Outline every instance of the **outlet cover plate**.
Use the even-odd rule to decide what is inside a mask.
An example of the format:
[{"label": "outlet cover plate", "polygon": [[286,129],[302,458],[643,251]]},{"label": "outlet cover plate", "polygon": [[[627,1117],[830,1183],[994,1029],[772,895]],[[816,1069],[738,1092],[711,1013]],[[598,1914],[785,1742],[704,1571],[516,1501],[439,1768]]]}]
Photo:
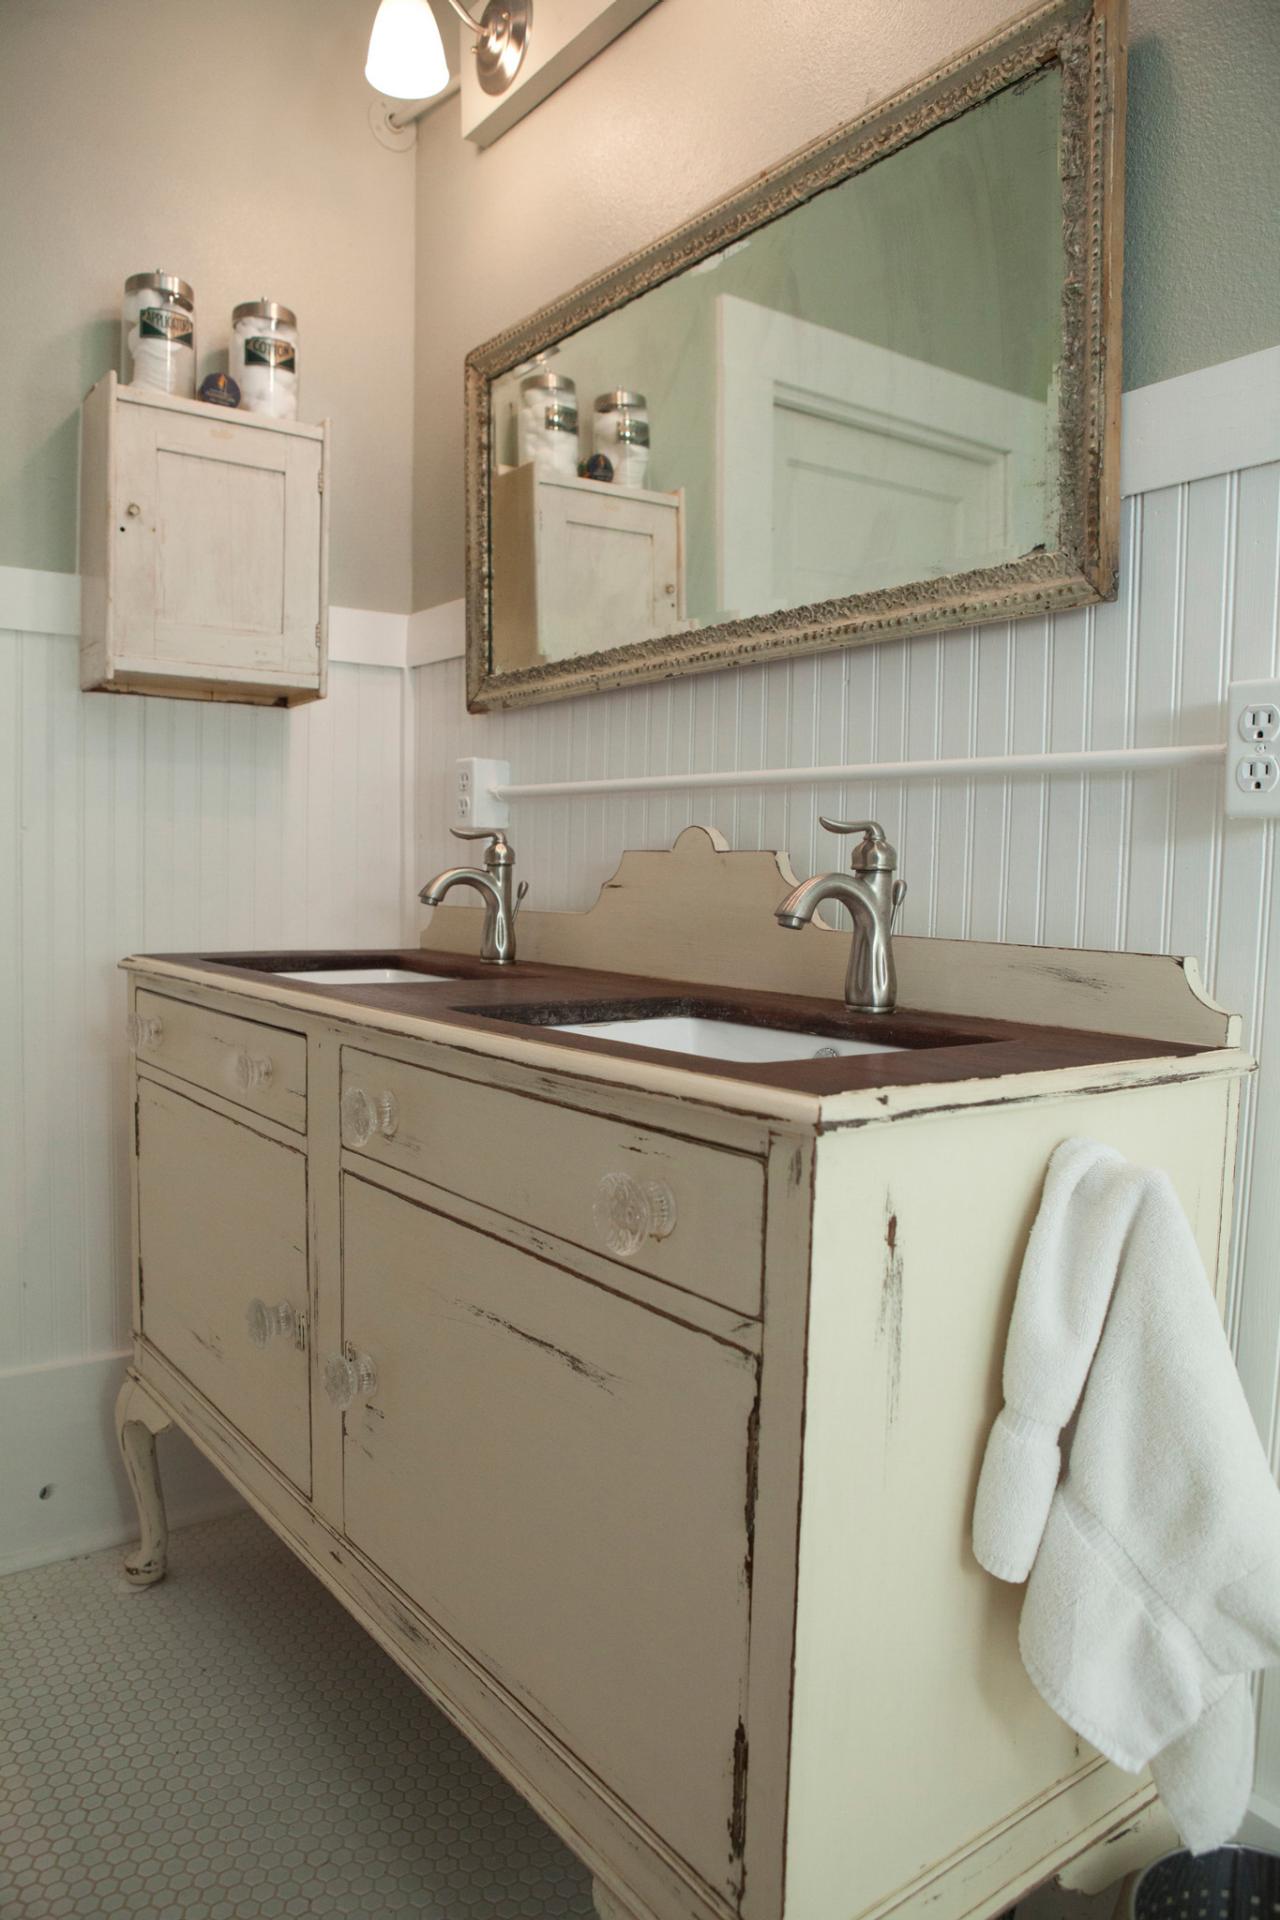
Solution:
[{"label": "outlet cover plate", "polygon": [[1233,682],[1229,688],[1226,716],[1225,811],[1229,818],[1280,819],[1280,679]]},{"label": "outlet cover plate", "polygon": [[459,758],[455,763],[451,825],[468,829],[494,831],[507,828],[510,823],[510,809],[506,800],[495,797],[491,789],[510,784],[510,764],[499,759]]}]

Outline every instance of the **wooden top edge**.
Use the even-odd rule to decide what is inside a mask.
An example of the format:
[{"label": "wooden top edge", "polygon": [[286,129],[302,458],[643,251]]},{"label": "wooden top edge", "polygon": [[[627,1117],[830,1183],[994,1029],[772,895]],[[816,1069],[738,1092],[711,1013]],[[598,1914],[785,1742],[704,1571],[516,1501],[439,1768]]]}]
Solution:
[{"label": "wooden top edge", "polygon": [[[276,980],[285,964],[404,964],[422,956],[379,950],[363,955],[345,953],[132,956],[120,964],[157,982],[183,982],[235,998],[250,1018],[253,1002],[274,1010],[442,1045],[460,1054],[501,1059],[582,1082],[603,1083],[768,1120],[822,1129],[893,1121],[913,1113],[1062,1096],[1078,1090],[1243,1073],[1252,1065],[1245,1055],[1182,1044],[902,1010],[891,1016],[862,1016],[814,1000],[528,962],[508,972],[440,953],[438,963],[458,967],[449,981],[426,985],[343,986]],[[888,1052],[836,1058],[800,1058],[761,1064],[674,1053],[544,1029],[549,1011],[575,1022],[624,1017],[640,1000],[646,1012],[699,1013],[813,1033],[882,1040]]]},{"label": "wooden top edge", "polygon": [[312,423],[296,420],[280,420],[239,407],[233,408],[125,384],[113,370],[95,383],[85,395],[86,399],[104,389],[114,391],[116,399],[122,403],[179,412],[201,419],[223,417],[258,430],[284,434],[318,441],[324,438],[332,423],[327,419]]},{"label": "wooden top edge", "polygon": [[157,980],[215,990],[220,994],[256,1000],[272,1008],[426,1042],[439,1044],[467,1054],[495,1057],[544,1072],[551,1067],[581,1080],[620,1085],[698,1105],[726,1109],[747,1117],[811,1127],[818,1123],[821,1107],[815,1098],[753,1083],[731,1082],[673,1066],[654,1069],[643,1059],[620,1060],[620,1054],[570,1054],[554,1041],[537,1038],[539,1030],[531,1027],[518,1039],[501,1029],[460,1031],[454,1022],[422,1016],[410,1018],[329,994],[228,980],[228,973],[155,956],[129,956],[119,963],[123,970]]}]

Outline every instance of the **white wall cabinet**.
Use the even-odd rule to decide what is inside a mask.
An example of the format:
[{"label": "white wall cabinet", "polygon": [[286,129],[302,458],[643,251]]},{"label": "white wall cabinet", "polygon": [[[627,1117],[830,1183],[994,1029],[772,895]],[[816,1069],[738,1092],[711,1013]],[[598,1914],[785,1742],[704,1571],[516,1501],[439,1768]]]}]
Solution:
[{"label": "white wall cabinet", "polygon": [[81,684],[84,689],[289,705],[325,696],[327,675],[328,427],[283,422],[121,386],[113,373],[91,389],[82,409],[80,535],[82,597]]}]

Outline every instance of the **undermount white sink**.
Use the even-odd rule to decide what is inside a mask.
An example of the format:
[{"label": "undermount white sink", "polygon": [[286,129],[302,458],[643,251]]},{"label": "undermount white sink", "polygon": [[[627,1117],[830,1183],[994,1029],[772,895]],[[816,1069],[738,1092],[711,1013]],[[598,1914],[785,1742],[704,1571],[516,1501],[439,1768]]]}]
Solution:
[{"label": "undermount white sink", "polygon": [[644,1047],[743,1062],[770,1062],[892,1053],[904,1049],[879,1042],[754,1026],[730,1021],[689,1016],[660,1016],[595,1022],[556,1024],[551,1030]]},{"label": "undermount white sink", "polygon": [[443,983],[453,977],[392,967],[371,967],[367,968],[337,968],[278,972],[277,978],[324,984],[376,985],[406,983]]}]

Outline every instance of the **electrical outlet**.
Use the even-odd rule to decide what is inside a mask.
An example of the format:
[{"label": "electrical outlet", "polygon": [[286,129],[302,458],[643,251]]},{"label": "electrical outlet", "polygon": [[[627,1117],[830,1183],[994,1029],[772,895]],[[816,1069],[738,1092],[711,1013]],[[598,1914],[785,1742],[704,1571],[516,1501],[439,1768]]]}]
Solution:
[{"label": "electrical outlet", "polygon": [[1229,687],[1227,714],[1226,781],[1226,813],[1233,817],[1280,818],[1280,680],[1237,682]]},{"label": "electrical outlet", "polygon": [[1238,723],[1238,730],[1241,737],[1251,745],[1260,745],[1274,741],[1280,733],[1280,708],[1270,703],[1248,705],[1241,711]]},{"label": "electrical outlet", "polygon": [[1241,792],[1247,795],[1269,793],[1280,784],[1280,762],[1270,755],[1257,754],[1239,759],[1236,765],[1236,783]]},{"label": "electrical outlet", "polygon": [[1237,728],[1240,738],[1253,747],[1262,747],[1275,741],[1280,734],[1280,706],[1270,701],[1257,702],[1253,700],[1239,709]]},{"label": "electrical outlet", "polygon": [[490,759],[462,758],[455,762],[453,813],[452,825],[476,830],[504,830],[509,824],[509,807],[506,801],[495,796],[492,789],[510,784],[510,763]]}]

